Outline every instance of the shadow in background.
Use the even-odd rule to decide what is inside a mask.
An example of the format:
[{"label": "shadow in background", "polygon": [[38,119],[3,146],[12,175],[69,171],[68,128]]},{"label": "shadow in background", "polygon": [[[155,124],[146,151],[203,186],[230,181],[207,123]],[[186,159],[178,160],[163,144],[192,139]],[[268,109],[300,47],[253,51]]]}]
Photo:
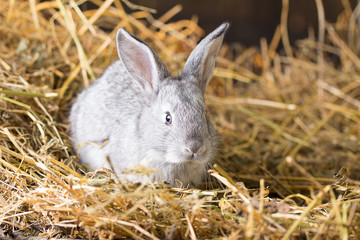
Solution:
[{"label": "shadow in background", "polygon": [[[282,0],[227,0],[223,1],[215,0],[183,0],[179,1],[159,0],[133,0],[130,2],[156,9],[159,12],[154,16],[157,18],[168,11],[171,8],[177,4],[181,4],[184,9],[171,20],[188,19],[195,15],[199,16],[199,24],[207,32],[211,31],[224,21],[228,21],[232,24],[226,38],[226,42],[239,42],[247,46],[258,45],[260,37],[265,37],[270,41],[276,29],[280,22],[282,4]],[[317,12],[316,5],[314,0],[298,0],[296,1],[290,1],[288,24],[289,38],[292,43],[296,40],[307,37],[309,28],[313,28],[317,34]],[[327,22],[335,22],[339,14],[344,8],[341,0],[323,0]],[[356,0],[348,0],[353,9],[356,5]]]}]

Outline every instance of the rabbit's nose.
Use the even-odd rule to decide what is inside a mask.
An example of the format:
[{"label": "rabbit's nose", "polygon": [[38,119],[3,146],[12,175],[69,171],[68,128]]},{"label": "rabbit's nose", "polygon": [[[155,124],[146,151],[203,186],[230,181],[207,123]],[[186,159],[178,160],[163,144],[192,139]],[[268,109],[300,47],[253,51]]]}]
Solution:
[{"label": "rabbit's nose", "polygon": [[193,155],[198,154],[200,154],[204,152],[205,148],[205,146],[199,141],[192,141],[187,145],[186,150],[187,151]]}]

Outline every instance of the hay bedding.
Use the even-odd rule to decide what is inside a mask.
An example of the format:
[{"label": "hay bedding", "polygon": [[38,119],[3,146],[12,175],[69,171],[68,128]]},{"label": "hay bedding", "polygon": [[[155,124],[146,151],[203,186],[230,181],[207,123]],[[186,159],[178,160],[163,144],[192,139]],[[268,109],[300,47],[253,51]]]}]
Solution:
[{"label": "hay bedding", "polygon": [[[100,239],[197,239],[214,238],[295,239],[299,238],[314,239],[332,238],[355,239],[360,238],[359,186],[360,132],[360,61],[358,57],[358,29],[355,23],[357,10],[353,13],[344,0],[345,9],[335,24],[331,25],[322,20],[322,1],[316,1],[320,18],[319,42],[312,37],[298,42],[296,47],[290,47],[287,37],[286,26],[287,7],[283,10],[281,23],[270,43],[261,40],[260,48],[243,48],[236,44],[223,46],[207,94],[209,112],[223,140],[222,151],[214,170],[210,172],[213,183],[207,183],[207,190],[168,188],[162,184],[141,185],[128,183],[117,184],[111,171],[101,170],[86,174],[83,167],[78,164],[70,146],[69,129],[66,119],[70,105],[80,90],[89,85],[116,57],[114,34],[119,27],[125,27],[151,44],[174,74],[181,68],[186,57],[204,33],[198,26],[196,18],[174,22],[169,21],[182,7],[176,6],[157,20],[153,18],[150,9],[132,5],[135,10],[130,15],[124,12],[122,5],[130,2],[117,0],[91,1],[100,8],[81,11],[80,2],[47,1],[39,3],[34,0],[25,1],[5,0],[0,6],[0,195],[0,239],[57,238]],[[276,53],[281,40],[285,51]],[[223,188],[215,188],[215,182],[220,182]],[[115,29],[109,33],[101,29]]]}]

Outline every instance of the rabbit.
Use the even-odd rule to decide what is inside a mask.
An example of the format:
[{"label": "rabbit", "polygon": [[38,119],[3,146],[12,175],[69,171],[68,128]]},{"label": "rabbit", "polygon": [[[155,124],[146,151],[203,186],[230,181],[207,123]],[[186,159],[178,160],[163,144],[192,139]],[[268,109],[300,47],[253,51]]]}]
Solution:
[{"label": "rabbit", "polygon": [[[107,68],[103,74],[78,96],[70,111],[69,121],[71,130],[70,134],[74,142],[75,150],[81,161],[96,170],[101,167],[110,168],[108,158],[116,174],[121,175],[123,170],[129,169],[139,164],[154,170],[147,179],[156,182],[165,182],[172,186],[176,186],[179,180],[184,186],[196,186],[203,181],[209,166],[216,156],[218,145],[218,139],[215,129],[207,117],[204,99],[205,90],[212,75],[216,58],[220,50],[229,23],[224,23],[203,39],[191,53],[186,62],[183,71],[176,77],[171,76],[167,69],[153,49],[142,40],[123,29],[119,29],[116,36],[116,41],[119,59]],[[134,176],[131,181],[144,181],[144,177]]]}]

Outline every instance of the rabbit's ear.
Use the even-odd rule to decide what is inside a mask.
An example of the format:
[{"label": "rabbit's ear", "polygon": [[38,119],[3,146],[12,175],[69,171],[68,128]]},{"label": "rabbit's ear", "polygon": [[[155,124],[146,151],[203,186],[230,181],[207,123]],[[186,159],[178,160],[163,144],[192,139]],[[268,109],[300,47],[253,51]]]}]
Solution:
[{"label": "rabbit's ear", "polygon": [[215,60],[220,50],[223,41],[224,35],[229,26],[229,23],[224,23],[202,40],[191,53],[188,59],[185,64],[183,72],[184,76],[193,76],[199,83],[200,87],[204,92],[213,72],[215,64]]},{"label": "rabbit's ear", "polygon": [[117,33],[116,39],[119,58],[132,78],[137,81],[146,94],[150,94],[158,90],[159,82],[169,76],[167,69],[152,48],[145,43],[145,42],[129,33],[123,29],[119,29]]}]

